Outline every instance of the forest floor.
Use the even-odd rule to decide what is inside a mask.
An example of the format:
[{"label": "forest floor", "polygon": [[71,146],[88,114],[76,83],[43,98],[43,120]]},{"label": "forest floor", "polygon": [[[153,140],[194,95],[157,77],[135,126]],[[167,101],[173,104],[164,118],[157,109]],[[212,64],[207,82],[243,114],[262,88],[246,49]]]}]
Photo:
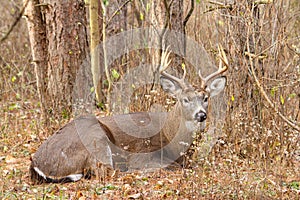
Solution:
[{"label": "forest floor", "polygon": [[[38,112],[31,103],[8,103],[2,105],[0,115],[1,121],[0,150],[0,199],[300,199],[300,163],[298,159],[294,162],[288,163],[284,159],[280,160],[273,160],[260,158],[256,159],[244,157],[230,150],[235,146],[228,143],[226,137],[222,138],[223,143],[217,143],[208,157],[197,162],[197,166],[192,169],[180,169],[173,171],[161,169],[151,172],[147,172],[141,171],[133,173],[117,173],[112,177],[108,177],[104,180],[97,180],[93,178],[89,180],[83,179],[75,183],[57,184],[49,184],[33,185],[29,178],[29,174],[30,158],[39,146],[49,135],[45,134],[48,130],[50,133],[53,129],[45,130],[39,127]],[[54,129],[60,128],[59,123],[55,121],[56,125]],[[66,120],[60,123],[63,124],[68,122]]]},{"label": "forest floor", "polygon": [[[69,120],[63,119],[59,121],[51,120],[47,128],[42,126],[36,79],[30,45],[25,15],[20,22],[5,41],[1,43],[0,54],[0,199],[148,199],[293,199],[300,199],[300,133],[288,126],[264,101],[256,87],[249,72],[250,60],[258,59],[256,69],[271,99],[287,117],[299,122],[299,40],[299,0],[292,1],[260,1],[235,1],[233,9],[218,9],[214,12],[206,13],[207,7],[199,5],[194,25],[189,25],[187,32],[193,33],[189,37],[199,40],[211,55],[215,54],[216,44],[226,43],[231,68],[228,78],[228,92],[230,99],[226,100],[234,112],[228,112],[223,135],[204,159],[194,161],[195,167],[191,169],[166,170],[160,169],[150,172],[141,171],[133,173],[117,173],[112,177],[107,177],[103,180],[97,180],[94,176],[89,180],[83,179],[75,183],[34,185],[30,180],[29,171],[31,157],[46,139]],[[15,0],[13,1],[1,1],[0,12],[0,35],[3,36],[15,21],[24,1]],[[126,58],[121,63],[120,68],[137,62],[148,63],[147,59],[135,59],[131,62]],[[246,41],[250,41],[254,53],[245,50]],[[112,27],[124,25],[117,20],[117,24],[112,24]],[[251,11],[246,9],[250,4],[254,6]],[[125,27],[137,26],[129,24],[124,21]],[[260,5],[256,6],[256,2],[265,2]],[[129,11],[131,7],[126,15],[134,17]],[[148,25],[146,18],[142,24]],[[137,15],[139,20],[143,15]]]}]

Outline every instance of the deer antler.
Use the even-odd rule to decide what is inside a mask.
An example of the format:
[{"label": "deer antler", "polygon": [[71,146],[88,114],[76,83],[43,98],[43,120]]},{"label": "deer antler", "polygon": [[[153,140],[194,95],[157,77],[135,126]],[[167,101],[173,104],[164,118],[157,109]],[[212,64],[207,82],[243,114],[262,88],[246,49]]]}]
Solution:
[{"label": "deer antler", "polygon": [[[219,67],[217,71],[211,74],[204,78],[202,77],[200,69],[199,72],[199,76],[201,80],[201,88],[205,89],[204,88],[208,85],[207,84],[210,80],[223,73],[228,70],[228,60],[224,51],[223,48],[218,45],[219,55],[220,60],[219,65]],[[224,66],[222,64],[223,62]]]},{"label": "deer antler", "polygon": [[168,52],[169,46],[164,50],[163,51],[161,57],[161,63],[159,71],[160,71],[160,74],[178,83],[179,85],[182,89],[186,89],[188,87],[184,81],[184,80],[186,76],[186,70],[184,66],[183,68],[183,77],[181,79],[174,76],[170,74],[168,74],[165,70],[170,66],[168,65],[172,62],[169,59],[170,52]]}]

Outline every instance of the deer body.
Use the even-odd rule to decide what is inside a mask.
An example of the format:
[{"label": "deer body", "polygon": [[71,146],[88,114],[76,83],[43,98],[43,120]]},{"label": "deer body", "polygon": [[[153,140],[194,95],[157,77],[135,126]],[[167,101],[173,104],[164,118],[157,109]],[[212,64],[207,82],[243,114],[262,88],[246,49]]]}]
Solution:
[{"label": "deer body", "polygon": [[[198,127],[193,118],[189,121],[182,117],[182,108],[178,102],[172,111],[168,112],[152,113],[141,112],[123,115],[117,115],[109,117],[103,117],[98,119],[100,123],[110,136],[109,138],[112,144],[110,145],[113,153],[114,169],[118,164],[118,158],[114,156],[118,152],[121,156],[126,158],[127,163],[127,170],[146,169],[152,168],[165,167],[175,161],[180,159],[182,153],[186,151],[193,139],[192,134]],[[135,122],[129,125],[132,128],[126,129],[123,125],[128,123],[129,118]],[[139,136],[140,132],[136,130],[140,130],[144,137]],[[162,159],[161,156],[162,150],[165,156]]]},{"label": "deer body", "polygon": [[[127,168],[132,170],[150,168],[165,167],[172,162],[177,161],[182,162],[181,156],[189,147],[193,139],[193,133],[198,129],[205,126],[209,97],[215,96],[224,89],[226,81],[224,77],[214,78],[228,69],[226,68],[221,68],[215,73],[204,79],[199,75],[202,81],[201,88],[195,88],[185,81],[185,70],[183,77],[180,79],[166,73],[165,71],[169,64],[168,57],[170,55],[163,52],[160,73],[160,77],[162,89],[178,100],[174,107],[170,112],[153,113],[144,112],[103,117],[97,119],[93,116],[81,117],[74,120],[65,126],[43,143],[33,157],[30,169],[32,179],[44,182],[53,182],[76,181],[87,174],[88,171],[96,169],[100,165],[110,168],[117,168],[118,162],[127,162]],[[210,85],[207,85],[208,81],[215,78]]]},{"label": "deer body", "polygon": [[88,117],[81,117],[72,121],[63,127],[53,135],[48,138],[40,147],[33,157],[30,169],[31,175],[31,179],[38,182],[61,182],[76,181],[83,177],[84,173],[97,167],[97,162],[100,162],[107,166],[112,166],[112,161],[110,148],[108,148],[108,141],[107,136],[103,133],[98,121],[95,117],[86,116]]}]

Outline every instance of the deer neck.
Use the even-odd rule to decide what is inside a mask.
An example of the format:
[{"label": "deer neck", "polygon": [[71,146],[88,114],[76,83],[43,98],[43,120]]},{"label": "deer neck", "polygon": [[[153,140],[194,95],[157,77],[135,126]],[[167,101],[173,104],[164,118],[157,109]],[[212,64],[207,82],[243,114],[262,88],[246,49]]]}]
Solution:
[{"label": "deer neck", "polygon": [[168,113],[168,117],[166,121],[162,130],[164,135],[165,135],[169,142],[170,141],[175,137],[175,136],[181,138],[187,137],[188,136],[192,136],[192,134],[197,128],[197,124],[193,121],[187,121],[182,115],[182,106],[177,102],[172,110]]}]

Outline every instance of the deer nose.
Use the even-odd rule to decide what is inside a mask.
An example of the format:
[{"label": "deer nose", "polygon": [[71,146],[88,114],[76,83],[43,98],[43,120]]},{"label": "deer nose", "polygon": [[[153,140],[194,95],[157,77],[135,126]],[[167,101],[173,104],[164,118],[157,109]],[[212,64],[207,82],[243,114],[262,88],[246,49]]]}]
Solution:
[{"label": "deer nose", "polygon": [[197,113],[196,114],[195,119],[199,122],[204,122],[202,121],[206,120],[207,116],[205,112],[201,111]]}]

